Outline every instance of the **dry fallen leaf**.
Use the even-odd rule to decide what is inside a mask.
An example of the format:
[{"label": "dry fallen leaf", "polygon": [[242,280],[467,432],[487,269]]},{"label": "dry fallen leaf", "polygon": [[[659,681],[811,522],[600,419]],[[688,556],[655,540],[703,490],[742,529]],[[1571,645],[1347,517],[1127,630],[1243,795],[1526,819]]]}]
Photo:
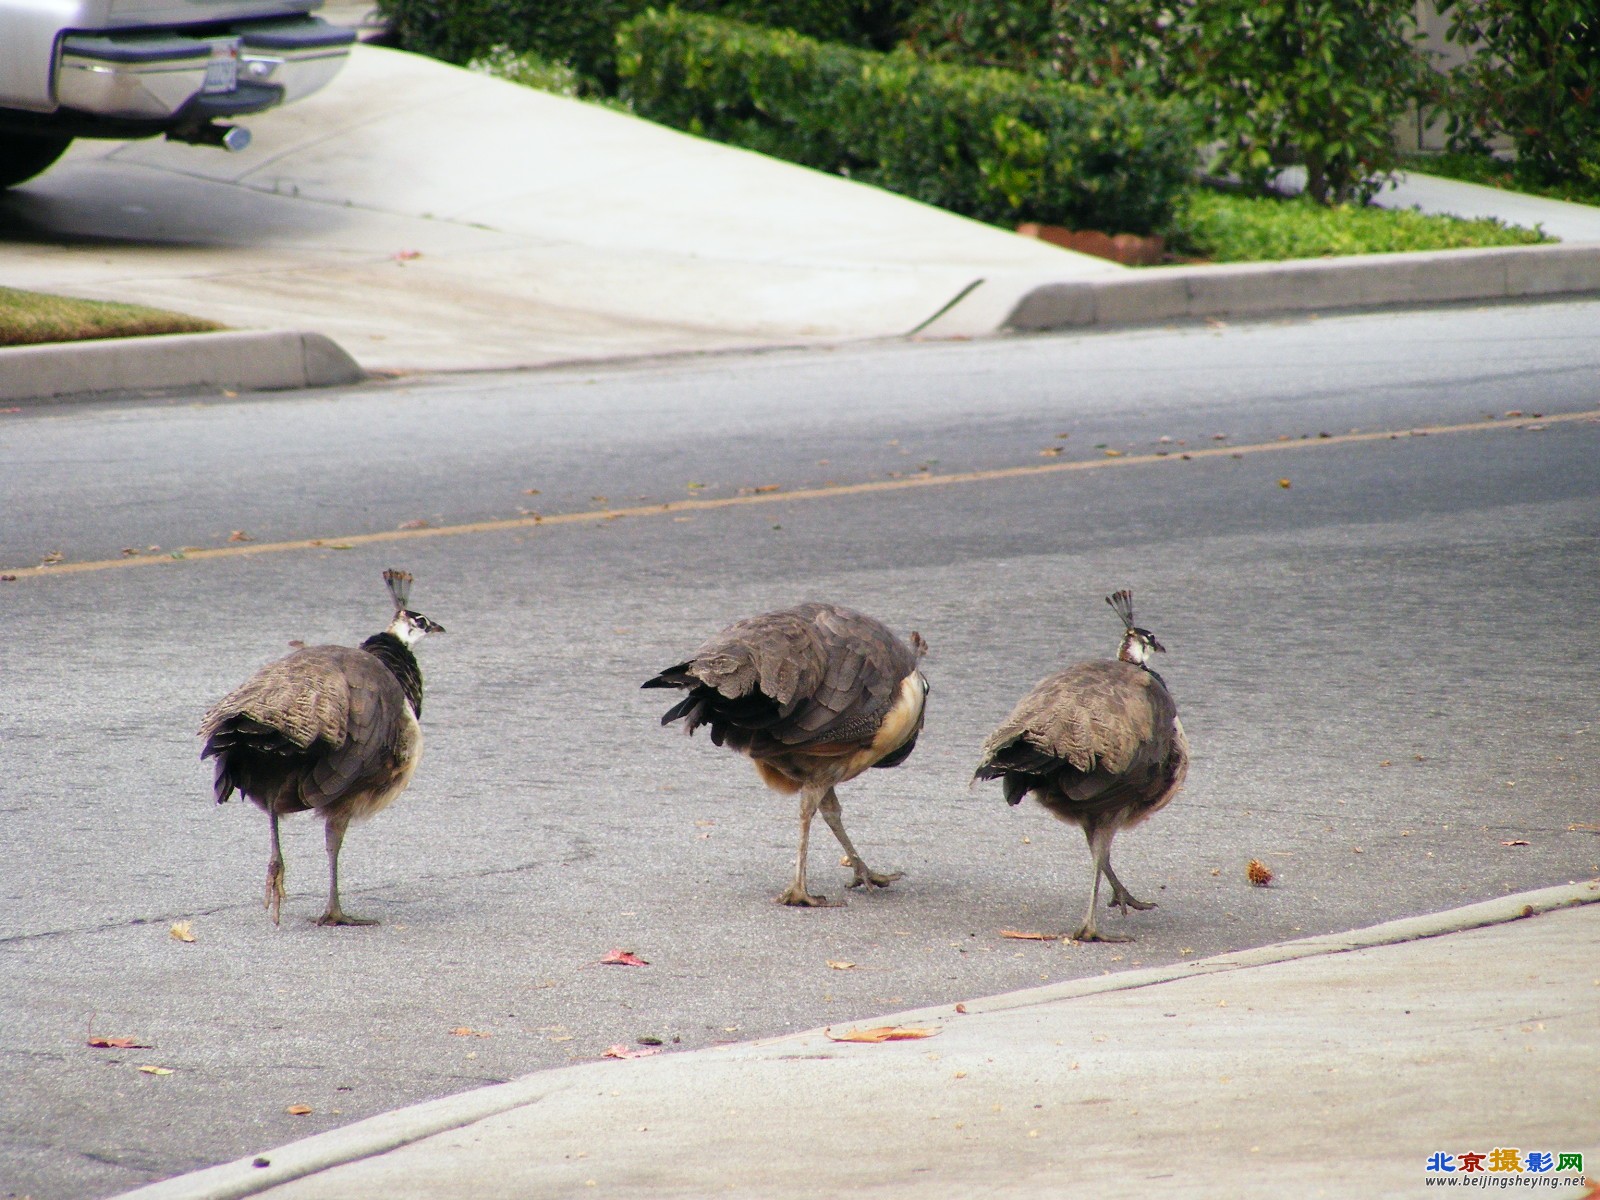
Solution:
[{"label": "dry fallen leaf", "polygon": [[617,949],[612,949],[599,961],[597,965],[647,966],[649,963],[636,955],[631,950]]},{"label": "dry fallen leaf", "polygon": [[312,1114],[313,1110],[311,1106],[303,1104],[293,1104],[285,1108],[285,1113],[289,1115],[303,1116]]},{"label": "dry fallen leaf", "polygon": [[413,530],[429,528],[429,522],[425,519],[418,518],[399,523],[398,530]]},{"label": "dry fallen leaf", "polygon": [[233,543],[241,543],[255,541],[254,537],[243,530],[232,530],[229,536],[229,541]]},{"label": "dry fallen leaf", "polygon": [[1107,449],[1103,452],[1105,457],[1113,458],[1123,456],[1124,452],[1113,449]]},{"label": "dry fallen leaf", "polygon": [[636,1059],[656,1055],[662,1052],[660,1047],[633,1048],[621,1043],[608,1047],[600,1057],[616,1059]]},{"label": "dry fallen leaf", "polygon": [[456,1027],[449,1030],[450,1035],[461,1037],[468,1037],[487,1038],[492,1036],[490,1032],[477,1030],[470,1027]]},{"label": "dry fallen leaf", "polygon": [[1060,940],[1057,935],[1039,932],[1030,932],[1002,929],[999,935],[1005,938],[1020,940],[1030,940],[1049,941]]},{"label": "dry fallen leaf", "polygon": [[1246,871],[1247,878],[1252,885],[1259,887],[1268,887],[1274,878],[1274,872],[1263,863],[1256,859],[1252,859],[1247,862]]},{"label": "dry fallen leaf", "polygon": [[140,1065],[136,1068],[143,1073],[160,1076],[169,1075],[174,1072],[170,1069],[154,1065]]},{"label": "dry fallen leaf", "polygon": [[1506,846],[1526,846],[1531,844],[1528,840],[1522,839],[1514,839],[1510,840],[1502,840],[1501,845]]},{"label": "dry fallen leaf", "polygon": [[830,1029],[825,1029],[824,1034],[830,1040],[838,1042],[877,1043],[891,1041],[921,1039],[933,1036],[940,1032],[937,1028],[882,1026],[864,1029],[853,1028],[840,1035],[833,1034]]},{"label": "dry fallen leaf", "polygon": [[173,923],[169,930],[169,934],[173,939],[192,944],[195,940],[191,927],[191,921],[179,921]]},{"label": "dry fallen leaf", "polygon": [[835,970],[851,970],[857,966],[854,962],[842,960],[827,960],[827,966]]},{"label": "dry fallen leaf", "polygon": [[1053,446],[1039,450],[1039,455],[1050,457],[1060,456],[1063,452],[1063,447]]},{"label": "dry fallen leaf", "polygon": [[1289,489],[1291,486],[1291,480],[1286,477],[1278,479],[1278,486],[1283,489]]},{"label": "dry fallen leaf", "polygon": [[136,1038],[129,1036],[101,1036],[91,1035],[87,1040],[87,1046],[94,1048],[113,1048],[117,1049],[140,1048],[153,1048],[148,1044],[137,1042]]}]

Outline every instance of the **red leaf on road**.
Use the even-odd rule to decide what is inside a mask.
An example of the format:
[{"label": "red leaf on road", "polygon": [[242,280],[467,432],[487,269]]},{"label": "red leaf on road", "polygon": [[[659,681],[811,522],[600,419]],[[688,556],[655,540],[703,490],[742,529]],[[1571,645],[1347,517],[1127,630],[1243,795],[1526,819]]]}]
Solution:
[{"label": "red leaf on road", "polygon": [[662,1051],[660,1047],[651,1047],[636,1049],[620,1043],[608,1047],[600,1057],[616,1059],[635,1059],[660,1054]]},{"label": "red leaf on road", "polygon": [[90,1036],[87,1040],[87,1046],[95,1048],[116,1048],[120,1049],[133,1048],[153,1048],[148,1044],[140,1043],[132,1036],[115,1036],[111,1037],[99,1036]]},{"label": "red leaf on road", "polygon": [[637,956],[631,950],[617,949],[612,949],[597,963],[601,965],[648,966],[648,962]]}]

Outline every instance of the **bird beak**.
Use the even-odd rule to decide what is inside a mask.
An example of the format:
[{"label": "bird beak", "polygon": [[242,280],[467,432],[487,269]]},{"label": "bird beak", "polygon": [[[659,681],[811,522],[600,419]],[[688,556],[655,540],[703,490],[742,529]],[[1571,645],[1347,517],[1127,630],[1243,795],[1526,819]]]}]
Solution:
[{"label": "bird beak", "polygon": [[425,617],[422,620],[425,631],[430,634],[441,634],[446,632],[445,627]]}]

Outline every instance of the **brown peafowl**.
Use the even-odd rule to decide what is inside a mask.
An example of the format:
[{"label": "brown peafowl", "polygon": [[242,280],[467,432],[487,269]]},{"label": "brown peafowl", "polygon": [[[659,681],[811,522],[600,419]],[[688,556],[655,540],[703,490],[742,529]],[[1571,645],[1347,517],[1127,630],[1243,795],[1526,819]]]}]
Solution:
[{"label": "brown peafowl", "polygon": [[1155,904],[1133,898],[1112,869],[1109,851],[1118,831],[1141,822],[1168,804],[1186,778],[1189,748],[1175,706],[1162,678],[1147,666],[1151,654],[1165,650],[1153,633],[1134,624],[1131,592],[1122,590],[1106,598],[1126,626],[1116,660],[1083,661],[1037,683],[985,743],[974,779],[1001,779],[1006,800],[1014,806],[1029,793],[1057,818],[1082,827],[1094,861],[1094,879],[1085,921],[1071,937],[1083,941],[1127,941],[1133,939],[1102,934],[1097,927],[1097,907],[1102,875],[1112,889],[1111,901],[1123,911],[1152,908]]},{"label": "brown peafowl", "polygon": [[793,883],[776,899],[786,905],[820,906],[829,902],[807,890],[807,852],[811,820],[819,811],[843,848],[856,877],[851,885],[885,887],[901,875],[871,872],[846,834],[835,788],[871,767],[896,767],[910,756],[922,727],[928,683],[918,666],[927,644],[913,631],[907,645],[877,620],[840,605],[810,602],[739,621],[705,643],[687,660],[667,668],[642,685],[647,688],[681,688],[689,693],[661,718],[664,725],[683,718],[687,734],[708,724],[712,741],[750,757],[764,782],[777,792],[800,795],[800,837]]},{"label": "brown peafowl", "polygon": [[428,633],[443,633],[443,627],[406,607],[412,575],[388,569],[383,575],[396,609],[390,625],[355,648],[336,645],[306,647],[265,666],[206,713],[198,735],[205,739],[202,758],[216,758],[214,793],[219,805],[239,791],[268,813],[272,844],[266,883],[266,904],[276,924],[286,887],[278,824],[280,816],[312,809],[324,819],[329,873],[329,901],[318,925],[367,925],[376,920],[351,916],[340,907],[337,859],[348,824],[381,811],[405,790],[421,754],[422,674],[411,647]]}]

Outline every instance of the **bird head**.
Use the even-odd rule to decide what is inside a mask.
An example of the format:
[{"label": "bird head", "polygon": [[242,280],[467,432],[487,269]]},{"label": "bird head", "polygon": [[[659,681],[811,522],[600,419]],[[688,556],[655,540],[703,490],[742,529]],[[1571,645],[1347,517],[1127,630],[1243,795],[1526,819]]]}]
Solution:
[{"label": "bird head", "polygon": [[1165,653],[1165,648],[1150,630],[1138,626],[1134,623],[1131,591],[1122,589],[1105,598],[1123,622],[1125,629],[1118,651],[1118,659],[1144,667],[1154,653]]},{"label": "bird head", "polygon": [[419,641],[429,633],[444,633],[444,627],[421,614],[406,608],[413,576],[408,572],[389,568],[382,573],[396,609],[394,618],[387,631],[408,647]]}]

